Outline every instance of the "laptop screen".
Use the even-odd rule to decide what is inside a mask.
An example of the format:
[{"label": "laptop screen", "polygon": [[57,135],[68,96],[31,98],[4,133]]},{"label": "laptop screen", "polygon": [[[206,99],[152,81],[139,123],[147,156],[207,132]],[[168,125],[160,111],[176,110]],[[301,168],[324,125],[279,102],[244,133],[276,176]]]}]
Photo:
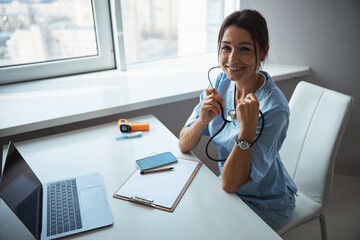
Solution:
[{"label": "laptop screen", "polygon": [[8,147],[8,151],[5,160],[5,164],[0,185],[0,196],[35,237],[39,239],[41,223],[42,191],[42,184],[13,144],[10,142]]}]

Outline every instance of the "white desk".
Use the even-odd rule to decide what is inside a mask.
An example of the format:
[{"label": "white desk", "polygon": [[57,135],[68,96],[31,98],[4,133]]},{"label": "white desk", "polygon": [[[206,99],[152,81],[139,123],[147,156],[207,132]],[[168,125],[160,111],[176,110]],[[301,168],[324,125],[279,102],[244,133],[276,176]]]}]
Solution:
[{"label": "white desk", "polygon": [[[112,195],[119,187],[133,172],[136,168],[135,163],[136,159],[147,156],[152,152],[160,152],[170,151],[179,156],[196,159],[192,154],[181,155],[177,145],[178,140],[165,126],[151,114],[130,120],[140,122],[150,122],[150,132],[145,132],[143,137],[118,141],[113,139],[120,134],[116,123],[108,124],[18,143],[15,143],[21,153],[42,182],[65,178],[95,172],[100,172],[103,178],[114,220],[114,224],[112,226],[72,236],[68,239],[217,239],[282,239],[269,227],[249,208],[234,194],[228,194],[221,189],[221,181],[203,164],[173,213],[159,210],[138,204],[113,198]],[[9,209],[5,203],[1,201],[0,206],[0,239],[34,239],[27,230]],[[72,167],[67,166],[72,163]]]}]

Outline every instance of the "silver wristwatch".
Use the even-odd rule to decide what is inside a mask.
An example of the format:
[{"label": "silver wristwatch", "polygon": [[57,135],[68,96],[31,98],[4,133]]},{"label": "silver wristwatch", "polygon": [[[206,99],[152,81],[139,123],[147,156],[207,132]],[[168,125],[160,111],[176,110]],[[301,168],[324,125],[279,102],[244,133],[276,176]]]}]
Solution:
[{"label": "silver wristwatch", "polygon": [[237,138],[236,137],[236,142],[239,147],[244,150],[245,150],[253,146],[253,143],[250,143],[244,140],[241,140],[241,141]]}]

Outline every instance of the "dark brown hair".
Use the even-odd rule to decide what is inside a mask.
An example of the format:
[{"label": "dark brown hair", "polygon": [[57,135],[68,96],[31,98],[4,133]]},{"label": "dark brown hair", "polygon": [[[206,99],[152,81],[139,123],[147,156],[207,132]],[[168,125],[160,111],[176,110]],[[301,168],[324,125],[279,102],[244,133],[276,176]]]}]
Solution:
[{"label": "dark brown hair", "polygon": [[262,15],[255,10],[245,9],[243,10],[234,12],[225,18],[220,28],[218,38],[218,56],[220,52],[220,48],[223,36],[228,27],[233,26],[247,30],[250,34],[252,38],[254,46],[256,62],[256,67],[258,63],[257,54],[257,44],[259,47],[260,54],[263,53],[265,54],[264,57],[265,58],[267,54],[267,47],[269,43],[268,29],[266,21]]}]

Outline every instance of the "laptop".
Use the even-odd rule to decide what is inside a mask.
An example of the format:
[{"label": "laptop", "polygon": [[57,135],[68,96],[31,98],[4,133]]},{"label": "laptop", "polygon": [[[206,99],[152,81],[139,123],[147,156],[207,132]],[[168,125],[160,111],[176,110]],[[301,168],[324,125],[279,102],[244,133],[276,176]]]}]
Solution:
[{"label": "laptop", "polygon": [[58,238],[106,226],[113,224],[113,219],[105,193],[105,189],[101,175],[96,173],[42,184],[39,179],[26,162],[17,149],[14,144],[10,142],[8,148],[0,181],[0,196],[9,207],[33,235],[37,239],[51,239]]}]

